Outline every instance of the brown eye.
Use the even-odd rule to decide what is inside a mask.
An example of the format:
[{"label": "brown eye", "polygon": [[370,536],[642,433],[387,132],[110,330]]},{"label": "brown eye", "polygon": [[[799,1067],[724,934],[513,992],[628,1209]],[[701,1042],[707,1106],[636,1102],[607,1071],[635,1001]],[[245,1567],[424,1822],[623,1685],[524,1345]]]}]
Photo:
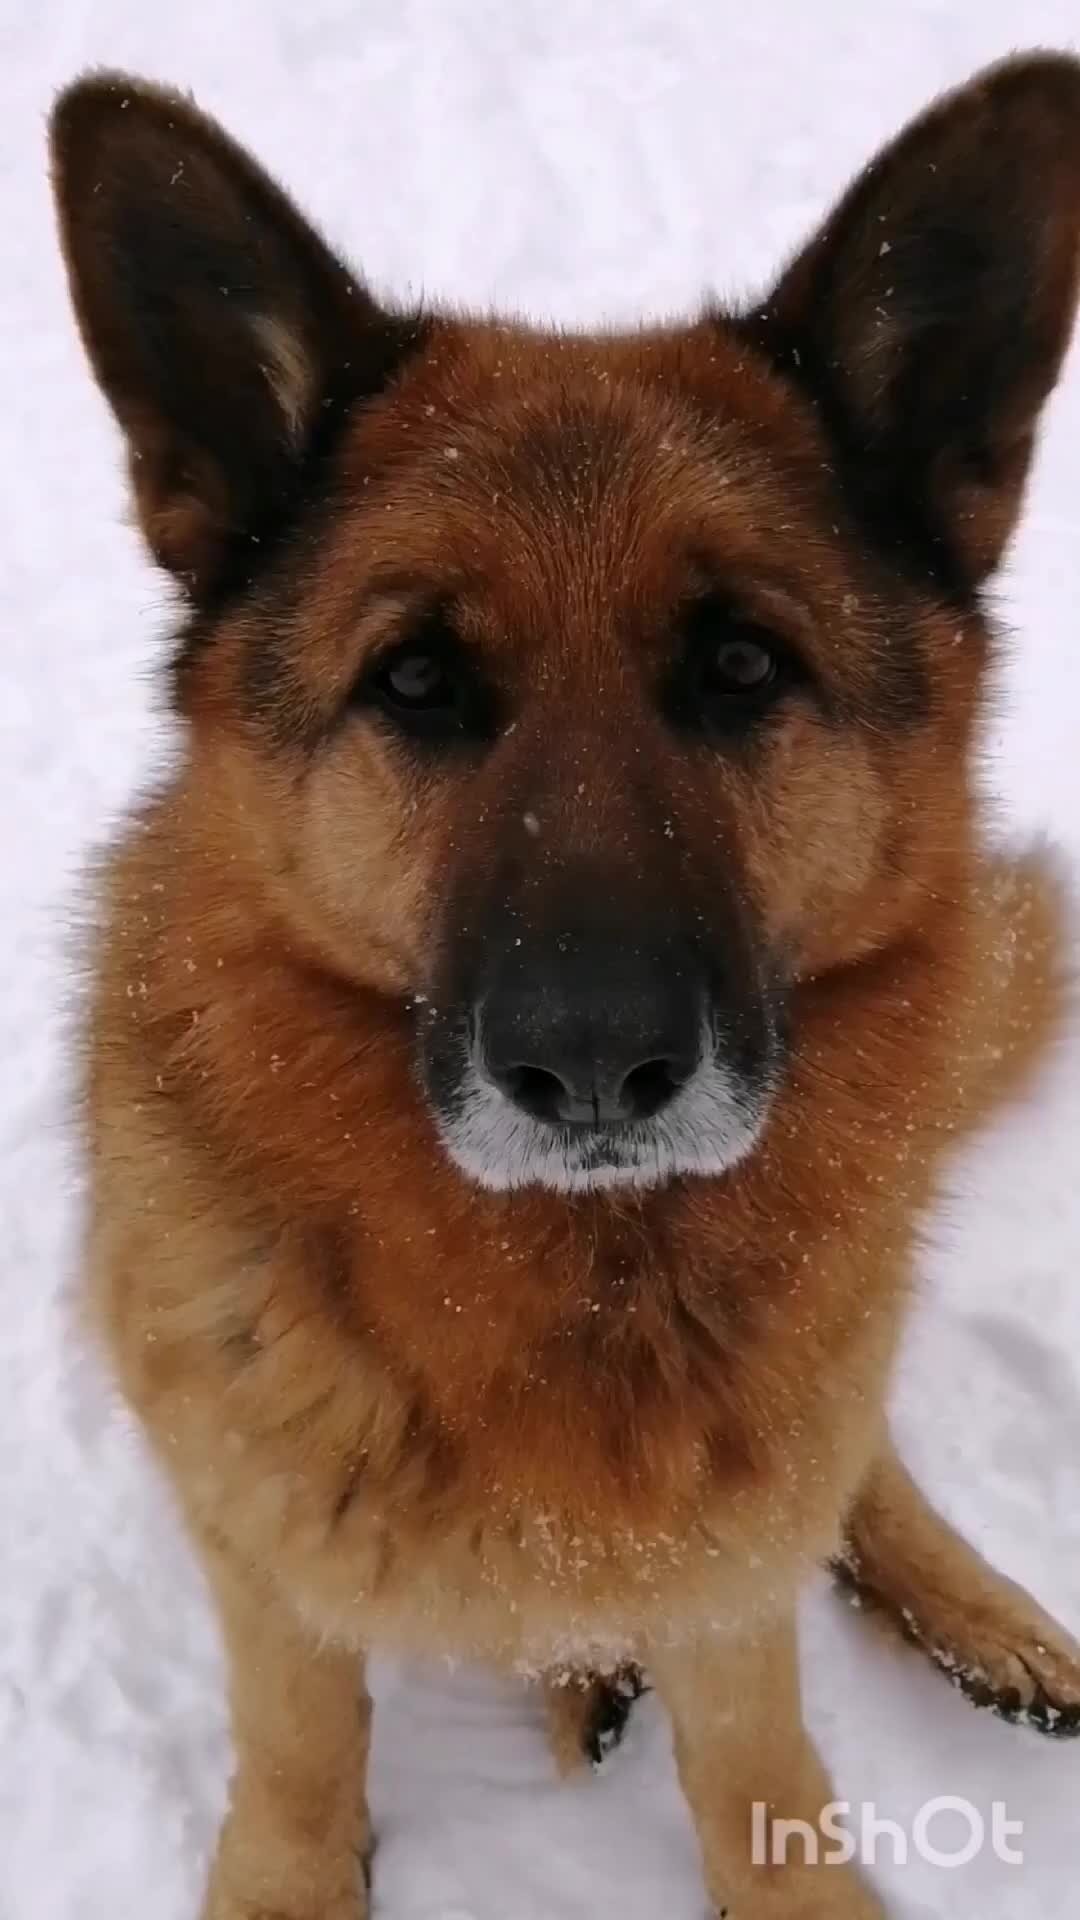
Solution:
[{"label": "brown eye", "polygon": [[715,740],[748,737],[792,688],[808,685],[808,676],[796,651],[769,628],[748,617],[721,594],[707,594],[684,609],[678,623],[679,650],[668,678],[660,688],[666,716],[681,731]]},{"label": "brown eye", "polygon": [[753,633],[740,634],[736,633],[719,641],[712,652],[712,656],[703,662],[703,678],[706,690],[721,694],[757,693],[768,687],[775,678],[778,670],[777,654],[766,639]]},{"label": "brown eye", "polygon": [[399,732],[433,747],[484,743],[493,737],[496,719],[494,697],[480,669],[444,617],[433,614],[419,629],[372,663],[354,691],[350,704],[378,713]]},{"label": "brown eye", "polygon": [[382,677],[384,698],[404,708],[430,710],[454,705],[458,694],[454,680],[443,662],[430,652],[417,650],[400,654],[385,667]]}]

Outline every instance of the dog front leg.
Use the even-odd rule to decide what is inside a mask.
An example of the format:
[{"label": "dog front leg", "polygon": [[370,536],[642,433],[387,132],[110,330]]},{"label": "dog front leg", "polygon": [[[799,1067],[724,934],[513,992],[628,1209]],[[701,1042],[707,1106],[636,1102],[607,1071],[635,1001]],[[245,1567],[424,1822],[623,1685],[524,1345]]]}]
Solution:
[{"label": "dog front leg", "polygon": [[[647,1648],[643,1659],[671,1716],[679,1775],[694,1818],[703,1857],[706,1883],[715,1914],[730,1920],[884,1920],[884,1910],[854,1869],[829,1859],[837,1836],[822,1828],[822,1816],[836,1796],[803,1727],[794,1622],[789,1617],[742,1640],[703,1636],[681,1646]],[[785,1842],[779,1822],[801,1822]]]},{"label": "dog front leg", "polygon": [[365,1788],[370,1712],[361,1663],[353,1651],[325,1645],[309,1632],[271,1582],[235,1562],[226,1546],[202,1547],[225,1638],[236,1767],[228,1807],[203,1911],[203,1920],[363,1920],[366,1913],[365,1869],[369,1843]]},{"label": "dog front leg", "polygon": [[924,1651],[974,1703],[1055,1737],[1080,1736],[1080,1644],[1023,1589],[998,1572],[955,1532],[917,1487],[888,1441],[859,1491],[846,1521],[844,1554],[833,1564],[837,1575]]}]

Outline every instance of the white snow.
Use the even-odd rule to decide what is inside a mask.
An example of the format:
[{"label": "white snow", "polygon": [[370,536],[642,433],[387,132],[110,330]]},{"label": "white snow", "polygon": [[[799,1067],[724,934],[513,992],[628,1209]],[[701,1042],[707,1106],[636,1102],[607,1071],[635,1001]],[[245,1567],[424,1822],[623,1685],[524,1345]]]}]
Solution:
[{"label": "white snow", "polygon": [[[79,1195],[71,1135],[72,883],[87,850],[165,747],[152,689],[168,609],[125,524],[118,443],[77,349],[53,241],[43,162],[43,119],[52,90],[84,64],[119,63],[195,87],[382,284],[577,320],[679,309],[708,281],[733,291],[758,283],[881,138],[937,88],[1018,43],[1066,43],[1080,34],[1076,0],[919,0],[891,8],[850,0],[759,0],[736,9],[708,0],[244,0],[165,7],[139,0],[8,2],[4,14],[0,331],[5,632],[0,650],[0,1062],[0,1217],[4,1298],[0,1399],[0,1920],[193,1920],[227,1765],[216,1633],[165,1492],[69,1319]],[[911,1462],[954,1520],[1077,1631],[1080,1626],[1080,1041],[1033,1103],[961,1166],[925,1262],[926,1289],[898,1392],[898,1425]],[[532,1700],[483,1674],[381,1671],[373,1798],[382,1839],[375,1880],[379,1920],[701,1920],[694,1842],[673,1783],[668,1737],[654,1702],[638,1709],[629,1743],[596,1778],[556,1785]],[[961,1871],[916,1864],[880,1873],[895,1919],[1067,1920],[1080,1876],[1080,1744],[1059,1748],[973,1712],[914,1655],[883,1650],[853,1611],[820,1592],[806,1608],[807,1705],[843,1792],[904,1823],[930,1795],[962,1796],[988,1816],[996,1799],[1025,1824],[1022,1868],[985,1854]],[[1002,588],[1002,609],[1018,631],[989,774],[1010,821],[1049,830],[1080,863],[1080,355],[1053,408],[1024,529]]]}]

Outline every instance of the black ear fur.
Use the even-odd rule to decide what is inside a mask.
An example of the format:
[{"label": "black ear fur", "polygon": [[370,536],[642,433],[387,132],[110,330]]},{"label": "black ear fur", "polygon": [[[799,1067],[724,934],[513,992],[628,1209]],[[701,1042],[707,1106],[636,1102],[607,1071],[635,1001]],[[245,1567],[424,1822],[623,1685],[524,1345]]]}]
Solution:
[{"label": "black ear fur", "polygon": [[738,325],[820,408],[855,505],[881,542],[909,561],[915,555],[948,590],[969,595],[997,563],[1018,515],[1040,409],[1057,379],[1072,329],[1080,264],[1080,61],[1046,52],[1006,60],[935,103],[867,167],[765,301]]},{"label": "black ear fur", "polygon": [[82,78],[59,96],[50,125],[53,179],[73,301],[90,361],[128,441],[135,500],[144,534],[155,557],[181,580],[196,605],[206,605],[238,583],[291,517],[306,477],[353,402],[378,392],[424,336],[419,316],[385,313],[251,158],[186,98],[125,76],[105,73]]}]

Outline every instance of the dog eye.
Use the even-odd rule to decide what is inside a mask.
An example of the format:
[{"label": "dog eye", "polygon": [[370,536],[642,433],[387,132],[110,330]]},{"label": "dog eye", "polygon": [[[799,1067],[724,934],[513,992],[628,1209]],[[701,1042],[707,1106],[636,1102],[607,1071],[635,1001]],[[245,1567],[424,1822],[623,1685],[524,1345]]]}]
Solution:
[{"label": "dog eye", "polygon": [[780,672],[777,653],[769,638],[752,628],[721,638],[701,662],[701,675],[704,692],[722,696],[735,696],[760,693],[770,686]]},{"label": "dog eye", "polygon": [[379,713],[402,733],[433,744],[490,740],[494,721],[491,696],[451,630],[435,619],[421,633],[410,636],[375,661],[361,679],[352,703]]},{"label": "dog eye", "polygon": [[375,680],[385,702],[407,712],[423,711],[429,713],[437,710],[454,708],[458,700],[459,689],[454,676],[434,653],[419,649],[403,651],[387,663]]},{"label": "dog eye", "polygon": [[669,721],[684,733],[736,738],[751,731],[792,686],[804,683],[809,678],[795,650],[774,631],[745,615],[720,593],[706,595],[686,608],[679,622],[680,652],[662,688],[662,700]]}]

